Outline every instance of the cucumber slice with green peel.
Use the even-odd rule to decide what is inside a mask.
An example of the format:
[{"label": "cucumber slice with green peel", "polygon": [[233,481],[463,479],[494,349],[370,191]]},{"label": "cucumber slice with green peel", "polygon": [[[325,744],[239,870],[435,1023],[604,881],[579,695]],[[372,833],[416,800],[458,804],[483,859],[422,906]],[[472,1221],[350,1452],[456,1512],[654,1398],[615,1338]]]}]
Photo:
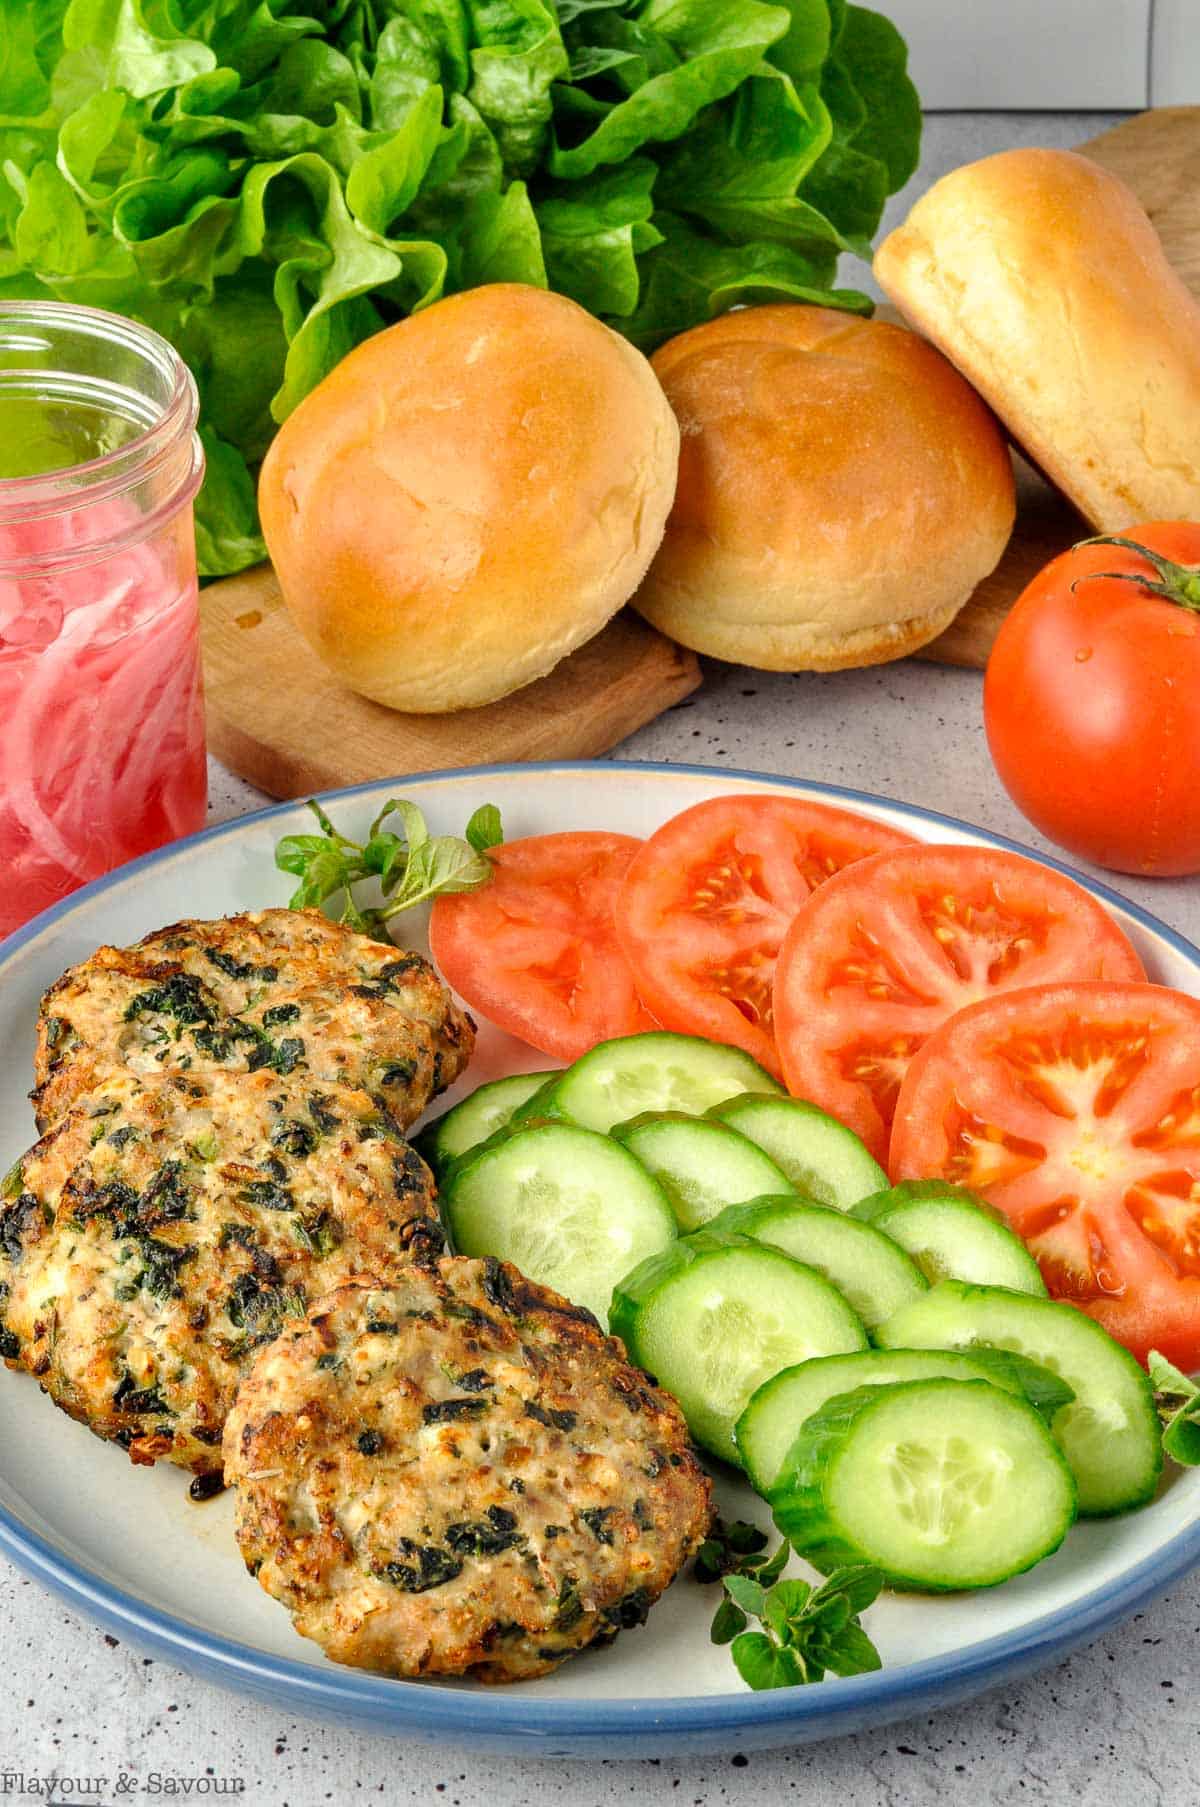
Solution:
[{"label": "cucumber slice with green peel", "polygon": [[786,1370],[766,1381],[754,1394],[735,1425],[735,1437],[750,1484],[765,1497],[778,1482],[798,1434],[806,1421],[834,1396],[864,1387],[938,1378],[986,1380],[1028,1401],[1045,1420],[1074,1398],[1071,1389],[1046,1370],[1003,1351],[974,1351],[970,1354],[946,1351],[905,1350],[875,1351],[813,1359]]},{"label": "cucumber slice with green peel", "polygon": [[679,1113],[651,1113],[616,1127],[610,1132],[655,1176],[668,1196],[681,1231],[692,1232],[730,1206],[765,1194],[793,1195],[795,1190],[782,1172],[759,1147],[724,1124]]},{"label": "cucumber slice with green peel", "polygon": [[1040,1297],[1047,1296],[1045,1284],[1034,1258],[998,1210],[977,1195],[945,1181],[909,1181],[856,1203],[852,1213],[889,1236],[907,1250],[931,1282],[947,1277],[972,1284],[1001,1286]]},{"label": "cucumber slice with green peel", "polygon": [[942,1592],[993,1586],[1027,1570],[1059,1548],[1076,1515],[1075,1478],[1043,1421],[1028,1403],[983,1380],[928,1379],[864,1388],[831,1398],[802,1427],[770,1499],[777,1526],[802,1556],[826,1575],[844,1564],[866,1563],[882,1571],[887,1585],[904,1590]]},{"label": "cucumber slice with green peel", "polygon": [[[516,1108],[506,1127],[516,1129],[530,1124],[555,1119],[555,1114],[550,1106],[554,1088],[568,1069],[560,1069],[546,1075],[538,1089]],[[558,1120],[562,1120],[562,1113],[557,1113]]]},{"label": "cucumber slice with green peel", "polygon": [[743,1051],[696,1037],[661,1031],[651,1031],[599,1043],[536,1093],[520,1111],[522,1120],[533,1115],[567,1121],[602,1132],[646,1112],[678,1112],[701,1117],[712,1105],[749,1091],[782,1095],[771,1076]]},{"label": "cucumber slice with green peel", "polygon": [[1081,1516],[1107,1516],[1144,1504],[1154,1493],[1162,1467],[1162,1449],[1153,1392],[1148,1377],[1131,1355],[1092,1319],[1071,1305],[1000,1289],[943,1280],[876,1331],[876,1341],[885,1348],[956,1349],[972,1353],[987,1347],[1015,1352],[1050,1370],[1072,1388],[1076,1398],[1054,1415],[1051,1428],[1077,1479]]},{"label": "cucumber slice with green peel", "polygon": [[710,1107],[708,1115],[738,1131],[763,1149],[794,1185],[817,1202],[846,1212],[860,1199],[885,1189],[888,1178],[859,1139],[836,1119],[807,1101],[778,1096],[765,1096],[758,1094],[734,1098]]},{"label": "cucumber slice with green peel", "polygon": [[869,1332],[927,1289],[927,1282],[911,1258],[884,1234],[840,1211],[792,1197],[769,1197],[731,1206],[712,1222],[712,1229],[733,1231],[769,1244],[816,1269],[844,1295]]},{"label": "cucumber slice with green peel", "polygon": [[629,1152],[607,1137],[572,1125],[553,1123],[518,1131],[451,1169],[440,1203],[456,1250],[467,1256],[495,1255],[514,1264],[530,1279],[557,1290],[607,1324],[614,1284],[635,1265],[668,1247],[677,1234],[674,1217],[662,1189]]},{"label": "cucumber slice with green peel", "polygon": [[864,1349],[867,1341],[864,1328],[841,1294],[817,1273],[774,1248],[742,1236],[701,1230],[645,1261],[620,1282],[613,1295],[611,1327],[624,1341],[632,1359],[652,1374],[677,1400],[697,1441],[728,1462],[739,1462],[732,1429],[752,1393],[772,1374],[810,1357]]},{"label": "cucumber slice with green peel", "polygon": [[443,1173],[451,1162],[459,1159],[491,1138],[495,1132],[507,1126],[514,1114],[549,1080],[557,1077],[557,1073],[543,1071],[509,1076],[484,1084],[428,1125],[415,1140],[416,1147],[436,1175]]}]

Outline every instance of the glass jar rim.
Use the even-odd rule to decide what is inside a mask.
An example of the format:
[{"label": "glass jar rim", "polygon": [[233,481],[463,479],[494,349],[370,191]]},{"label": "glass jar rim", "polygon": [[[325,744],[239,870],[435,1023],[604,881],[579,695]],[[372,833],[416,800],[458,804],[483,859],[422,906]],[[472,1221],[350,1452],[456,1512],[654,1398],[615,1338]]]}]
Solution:
[{"label": "glass jar rim", "polygon": [[[150,516],[142,516],[127,533],[109,536],[88,551],[103,552],[152,532],[160,519],[193,499],[203,476],[204,460],[196,429],[199,402],[195,381],[183,359],[162,335],[140,323],[105,310],[50,300],[0,301],[0,351],[26,348],[42,352],[51,348],[48,341],[37,342],[37,330],[90,336],[133,354],[162,381],[163,401],[156,402],[157,416],[125,443],[87,460],[35,475],[0,479],[0,527],[28,524],[116,499],[168,473],[173,460],[181,467],[165,502]],[[38,555],[38,563],[76,562],[83,548],[78,545],[58,555]],[[25,371],[19,366],[8,372],[0,368],[0,398],[8,377],[43,375],[35,366]],[[58,372],[64,393],[70,393],[70,371]],[[0,570],[13,568],[0,557]]]}]

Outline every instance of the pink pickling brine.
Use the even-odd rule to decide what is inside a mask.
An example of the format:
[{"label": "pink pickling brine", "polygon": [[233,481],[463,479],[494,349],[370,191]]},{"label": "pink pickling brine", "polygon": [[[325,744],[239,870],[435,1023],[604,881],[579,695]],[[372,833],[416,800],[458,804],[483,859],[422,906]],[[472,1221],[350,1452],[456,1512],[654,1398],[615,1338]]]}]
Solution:
[{"label": "pink pickling brine", "polygon": [[186,371],[166,344],[132,323],[93,311],[38,303],[0,306],[0,805],[0,937],[95,876],[203,825],[206,803],[206,763],[192,508],[202,464],[194,434],[195,392]]}]

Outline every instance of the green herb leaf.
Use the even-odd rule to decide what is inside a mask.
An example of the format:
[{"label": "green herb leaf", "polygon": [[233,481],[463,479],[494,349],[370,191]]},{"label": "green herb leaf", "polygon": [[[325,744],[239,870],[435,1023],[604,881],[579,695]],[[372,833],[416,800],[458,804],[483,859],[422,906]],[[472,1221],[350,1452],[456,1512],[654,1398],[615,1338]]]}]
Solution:
[{"label": "green herb leaf", "polygon": [[1163,1423],[1162,1442],[1165,1453],[1183,1467],[1200,1467],[1200,1386],[1157,1351],[1151,1351],[1148,1358],[1148,1368]]},{"label": "green herb leaf", "polygon": [[[282,837],[275,849],[275,865],[301,880],[288,901],[292,909],[319,907],[340,896],[339,921],[380,941],[388,941],[387,923],[392,917],[438,895],[473,890],[491,880],[493,865],[467,840],[452,836],[431,837],[422,811],[408,800],[390,799],[372,822],[365,845],[344,837],[315,799],[308,803],[323,832]],[[471,818],[477,834],[501,836],[500,817],[494,806],[485,806]],[[362,879],[377,879],[384,901],[377,905],[363,904],[353,890]],[[399,824],[401,835],[384,826],[389,820]]]},{"label": "green herb leaf", "polygon": [[839,1597],[844,1598],[853,1614],[858,1615],[872,1605],[882,1589],[882,1577],[879,1571],[867,1565],[847,1565],[839,1570],[817,1589],[813,1597],[814,1608],[820,1608],[829,1600]]},{"label": "green herb leaf", "polygon": [[423,813],[418,806],[401,799],[390,799],[372,823],[369,831],[368,842],[374,842],[381,834],[383,826],[390,814],[397,817],[401,827],[403,840],[412,851],[429,840],[429,830]]},{"label": "green herb leaf", "polygon": [[321,835],[294,835],[282,837],[276,846],[274,859],[277,869],[299,876],[306,876],[311,861],[318,855],[323,855],[329,850],[327,841]]},{"label": "green herb leaf", "polygon": [[313,813],[325,834],[334,840],[348,846],[357,848],[359,844],[345,841],[335,828],[331,820],[318,802],[314,799],[308,799],[307,806]]},{"label": "green herb leaf", "polygon": [[755,1524],[745,1521],[734,1521],[727,1523],[718,1519],[717,1528],[729,1550],[739,1555],[755,1555],[765,1550],[768,1540],[766,1534]]},{"label": "green herb leaf", "polygon": [[733,1573],[726,1576],[723,1583],[726,1593],[743,1612],[760,1618],[765,1609],[767,1595],[762,1586],[749,1575]]},{"label": "green herb leaf", "polygon": [[[800,1578],[776,1579],[790,1551],[785,1541],[774,1555],[751,1572],[752,1554],[742,1556],[740,1572],[726,1573],[722,1581],[726,1597],[718,1608],[709,1634],[716,1645],[732,1641],[732,1655],[741,1675],[753,1689],[765,1689],[820,1681],[827,1672],[848,1675],[880,1668],[880,1658],[857,1616],[875,1600],[883,1582],[879,1572],[864,1565],[845,1566],[816,1588]],[[727,1529],[717,1526],[721,1535],[710,1540],[716,1552],[709,1555],[709,1564],[729,1558]],[[745,1630],[750,1617],[760,1619],[762,1631]]]},{"label": "green herb leaf", "polygon": [[874,1671],[882,1667],[879,1654],[866,1632],[857,1623],[851,1623],[823,1648],[822,1656],[825,1667],[838,1677]]},{"label": "green herb leaf", "polygon": [[800,1579],[786,1579],[778,1582],[763,1598],[763,1603],[756,1611],[771,1631],[784,1640],[788,1639],[793,1621],[799,1622],[808,1607],[813,1591],[808,1583]]},{"label": "green herb leaf", "polygon": [[1182,1467],[1200,1467],[1200,1412],[1194,1407],[1182,1409],[1164,1428],[1162,1441],[1165,1453]]},{"label": "green herb leaf", "polygon": [[718,1606],[711,1625],[710,1638],[712,1643],[719,1646],[730,1642],[748,1623],[746,1615],[733,1601],[727,1598]]},{"label": "green herb leaf", "polygon": [[[378,875],[383,896],[388,897],[405,876],[416,852],[429,842],[429,831],[423,814],[418,807],[404,800],[391,799],[371,824],[363,857],[365,869]],[[401,829],[400,835],[382,826],[389,816],[395,816]]]},{"label": "green herb leaf", "polygon": [[482,854],[492,847],[502,844],[504,838],[500,811],[495,805],[486,804],[479,807],[472,815],[466,826],[465,837],[470,846],[478,853]]},{"label": "green herb leaf", "polygon": [[732,1640],[731,1653],[740,1676],[752,1690],[759,1691],[800,1685],[809,1679],[792,1648],[778,1644],[764,1633],[747,1631]]},{"label": "green herb leaf", "polygon": [[410,849],[405,869],[383,914],[385,918],[440,894],[464,892],[479,888],[492,878],[492,865],[464,841],[451,836],[437,836]]},{"label": "green herb leaf", "polygon": [[289,906],[296,909],[311,907],[318,907],[330,897],[349,887],[359,875],[358,869],[348,861],[340,849],[327,844],[316,851],[302,864],[293,865],[291,869],[302,874],[302,882],[289,899]]},{"label": "green herb leaf", "polygon": [[408,844],[400,837],[389,832],[371,836],[364,850],[364,863],[368,871],[376,873],[379,877],[381,889],[385,897],[391,892],[403,873],[408,859]]},{"label": "green herb leaf", "polygon": [[755,1578],[765,1587],[769,1587],[778,1579],[786,1565],[791,1553],[790,1546],[786,1540],[781,1540],[777,1549],[771,1557],[754,1570]]},{"label": "green herb leaf", "polygon": [[1189,1400],[1200,1396],[1200,1385],[1185,1374],[1156,1350],[1151,1350],[1148,1359],[1148,1371],[1155,1394],[1165,1399],[1175,1398]]},{"label": "green herb leaf", "polygon": [[[700,1546],[693,1569],[693,1579],[703,1583],[718,1581],[731,1572],[751,1574],[760,1579],[765,1572],[767,1537],[755,1524],[744,1521],[726,1521],[718,1517],[714,1521],[707,1538]],[[783,1541],[776,1554],[779,1563],[775,1573],[785,1564],[789,1553],[789,1546]]]}]

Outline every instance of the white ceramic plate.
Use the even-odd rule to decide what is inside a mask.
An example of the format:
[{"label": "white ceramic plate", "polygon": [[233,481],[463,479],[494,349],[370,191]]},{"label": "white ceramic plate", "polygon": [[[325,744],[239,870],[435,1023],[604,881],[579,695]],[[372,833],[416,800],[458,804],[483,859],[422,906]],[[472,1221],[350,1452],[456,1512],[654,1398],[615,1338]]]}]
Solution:
[{"label": "white ceramic plate", "polygon": [[[195,1507],[179,1471],[138,1469],[52,1408],[27,1377],[0,1373],[0,1549],[84,1610],[178,1663],[302,1711],[330,1713],[411,1736],[558,1755],[629,1755],[788,1743],[879,1723],[957,1699],[1052,1660],[1128,1614],[1200,1560],[1200,1471],[1170,1477],[1153,1506],[1132,1516],[1076,1526],[1061,1551],[1029,1574],[984,1595],[931,1599],[884,1597],[868,1622],[885,1664],[879,1673],[756,1696],[741,1687],[727,1653],[707,1640],[715,1593],[684,1577],[653,1612],[648,1626],[538,1682],[505,1689],[398,1682],[337,1668],[292,1633],[287,1615],[247,1577],[232,1542],[229,1498]],[[283,806],[198,836],[124,868],[43,916],[0,948],[0,1170],[34,1139],[27,1097],[38,998],[63,969],[106,941],[121,944],[183,916],[213,916],[285,902],[290,882],[273,869],[273,845],[306,819],[299,806]],[[682,808],[714,796],[754,789],[827,799],[888,821],[926,840],[1012,845],[957,822],[878,798],[761,775],[623,763],[493,768],[399,780],[342,793],[329,804],[339,825],[358,836],[388,795],[403,794],[423,807],[435,832],[457,832],[484,801],[500,805],[508,838],[566,828],[601,828],[645,835]],[[1133,938],[1152,978],[1200,996],[1200,952],[1167,926],[1082,878]],[[466,1089],[504,1072],[545,1066],[544,1057],[485,1027]],[[749,1493],[723,1482],[723,1509],[748,1517],[757,1507]],[[402,917],[402,939],[424,947],[424,923]]]}]

